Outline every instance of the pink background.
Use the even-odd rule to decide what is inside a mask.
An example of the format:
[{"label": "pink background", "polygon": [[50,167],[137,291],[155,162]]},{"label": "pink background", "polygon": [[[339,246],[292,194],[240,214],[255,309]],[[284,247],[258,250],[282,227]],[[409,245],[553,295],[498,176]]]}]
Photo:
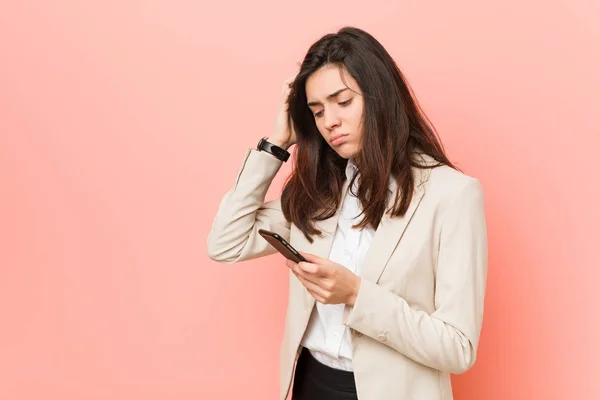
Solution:
[{"label": "pink background", "polygon": [[[490,255],[487,307],[478,361],[470,372],[454,378],[456,399],[600,399],[599,267],[600,192],[599,183],[600,4],[596,0],[496,1],[306,1],[296,3],[264,0],[258,2],[124,1],[2,2],[0,20],[0,399],[275,399],[277,392],[278,351],[284,319],[287,271],[279,255],[230,267],[211,262],[206,255],[206,237],[220,198],[232,186],[246,150],[273,129],[281,82],[294,72],[308,46],[321,35],[348,24],[367,29],[383,42],[403,69],[441,135],[452,159],[483,182],[487,197]],[[269,195],[276,196],[288,168],[287,164]]]}]

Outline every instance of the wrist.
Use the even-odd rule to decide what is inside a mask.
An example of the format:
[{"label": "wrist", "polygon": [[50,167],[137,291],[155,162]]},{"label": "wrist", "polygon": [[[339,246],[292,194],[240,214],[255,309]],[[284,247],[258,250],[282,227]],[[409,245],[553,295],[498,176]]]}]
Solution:
[{"label": "wrist", "polygon": [[348,300],[346,303],[349,307],[354,307],[357,298],[361,283],[361,279],[358,275],[355,278],[355,283],[352,290]]},{"label": "wrist", "polygon": [[277,138],[273,137],[274,138],[267,138],[267,141],[287,151],[290,146],[291,148],[291,144],[289,144],[286,142]]},{"label": "wrist", "polygon": [[286,144],[282,141],[277,139],[270,139],[264,136],[257,145],[257,151],[263,151],[270,154],[277,159],[283,162],[285,162],[289,159],[290,155],[286,148],[282,147]]}]

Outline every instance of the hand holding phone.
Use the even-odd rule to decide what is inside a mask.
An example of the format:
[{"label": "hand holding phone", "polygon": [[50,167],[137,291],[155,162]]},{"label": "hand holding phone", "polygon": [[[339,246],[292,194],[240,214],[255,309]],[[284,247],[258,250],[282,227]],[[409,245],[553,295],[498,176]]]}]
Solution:
[{"label": "hand holding phone", "polygon": [[297,263],[302,262],[307,262],[307,260],[295,249],[282,237],[276,233],[263,229],[261,229],[257,232],[272,245],[281,254],[288,259],[293,261]]}]

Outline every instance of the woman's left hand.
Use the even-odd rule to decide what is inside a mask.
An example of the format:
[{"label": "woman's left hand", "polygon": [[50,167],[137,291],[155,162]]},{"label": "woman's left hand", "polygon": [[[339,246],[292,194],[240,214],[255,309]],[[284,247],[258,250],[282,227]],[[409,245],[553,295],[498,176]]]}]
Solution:
[{"label": "woman's left hand", "polygon": [[303,255],[309,262],[304,262],[296,263],[290,260],[286,260],[286,264],[314,298],[321,303],[326,304],[345,304],[349,306],[353,306],[360,286],[361,278],[347,268],[341,265],[315,255],[303,253]]}]

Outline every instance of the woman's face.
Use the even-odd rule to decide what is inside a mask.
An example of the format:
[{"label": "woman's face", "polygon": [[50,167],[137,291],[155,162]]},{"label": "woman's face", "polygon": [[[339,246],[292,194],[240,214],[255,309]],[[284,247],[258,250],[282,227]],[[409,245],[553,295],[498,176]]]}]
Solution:
[{"label": "woman's face", "polygon": [[305,87],[308,105],[314,117],[317,128],[327,143],[342,157],[346,159],[352,158],[359,152],[362,134],[363,96],[356,81],[351,77],[343,67],[326,65],[313,73],[307,80]]}]

